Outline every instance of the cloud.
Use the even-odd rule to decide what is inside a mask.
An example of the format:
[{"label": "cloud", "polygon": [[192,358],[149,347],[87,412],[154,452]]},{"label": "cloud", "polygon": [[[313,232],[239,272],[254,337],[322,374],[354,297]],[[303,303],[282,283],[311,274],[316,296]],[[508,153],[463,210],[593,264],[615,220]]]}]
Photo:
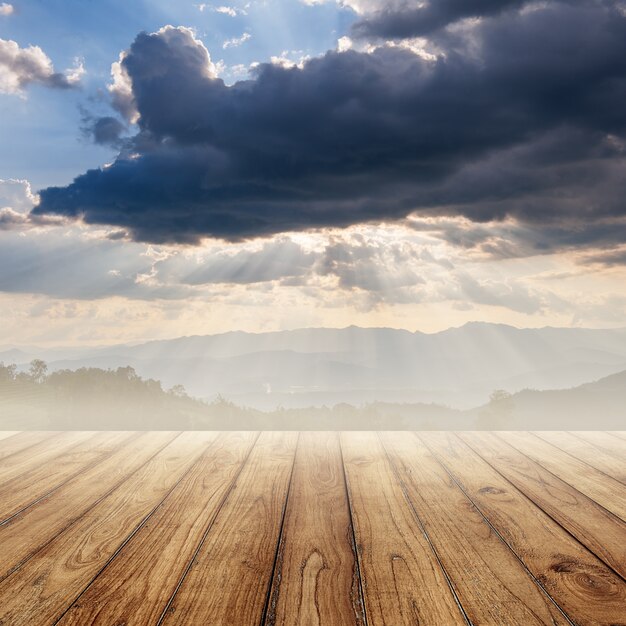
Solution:
[{"label": "cloud", "polygon": [[[518,240],[510,251],[545,253],[563,246],[584,247],[623,238],[626,219],[626,108],[626,16],[611,2],[546,2],[524,11],[507,11],[432,39],[439,52],[432,59],[402,47],[381,46],[367,52],[332,51],[293,68],[267,63],[254,68],[252,78],[228,86],[218,78],[206,48],[186,29],[167,28],[152,34],[140,34],[117,66],[124,97],[113,102],[120,112],[134,110],[139,130],[109,167],[86,172],[67,187],[43,189],[35,214],[59,214],[97,224],[114,224],[139,241],[197,243],[207,236],[233,241],[287,232],[404,220],[409,216],[462,217],[477,225],[516,223]],[[503,256],[505,236],[484,245],[500,245]]]},{"label": "cloud", "polygon": [[0,208],[0,230],[14,230],[26,225],[28,222],[28,216],[18,212],[9,207]]},{"label": "cloud", "polygon": [[302,246],[288,238],[280,238],[270,242],[265,242],[260,249],[240,249],[234,254],[227,251],[221,251],[205,259],[201,265],[184,275],[183,280],[184,284],[197,285],[216,284],[220,283],[251,284],[304,276],[310,273],[318,257],[314,252],[305,250]]},{"label": "cloud", "polygon": [[114,117],[108,116],[94,118],[87,113],[83,118],[84,123],[82,130],[85,135],[92,138],[96,144],[102,145],[121,146],[121,135],[126,131],[126,127],[121,121]]},{"label": "cloud", "polygon": [[8,179],[6,180],[0,179],[0,207],[10,207],[21,212],[27,212],[39,200],[33,192],[29,181],[21,179]]},{"label": "cloud", "polygon": [[14,8],[12,4],[6,3],[2,2],[4,3],[0,3],[0,16],[8,16],[13,14],[14,12]]},{"label": "cloud", "polygon": [[214,6],[204,3],[202,4],[196,5],[200,12],[209,11],[233,17],[240,15],[246,15],[247,13],[245,9],[241,9],[236,7],[224,5],[222,6]]},{"label": "cloud", "polygon": [[61,216],[41,216],[35,215],[30,212],[32,208],[38,201],[38,196],[32,192],[31,185],[27,180],[13,179],[4,180],[0,178],[0,231],[10,231],[17,230],[22,231],[63,224],[66,220]]},{"label": "cloud", "polygon": [[240,37],[236,37],[225,41],[222,46],[223,50],[231,47],[237,47],[241,45],[245,42],[251,39],[251,34],[245,31]]},{"label": "cloud", "polygon": [[31,84],[40,84],[54,88],[67,89],[77,86],[84,71],[81,61],[77,61],[76,66],[65,73],[55,72],[52,62],[39,46],[30,46],[21,49],[15,41],[0,39],[0,93],[13,94],[22,94],[25,87]]},{"label": "cloud", "polygon": [[419,37],[427,36],[438,30],[467,18],[478,18],[497,15],[507,10],[520,8],[531,0],[431,0],[427,3],[414,1],[403,4],[384,5],[367,14],[353,25],[352,31],[355,37],[391,39]]},{"label": "cloud", "polygon": [[614,249],[598,251],[592,254],[586,255],[581,260],[586,264],[597,264],[609,267],[620,266],[626,266],[626,247],[622,246],[616,246]]}]

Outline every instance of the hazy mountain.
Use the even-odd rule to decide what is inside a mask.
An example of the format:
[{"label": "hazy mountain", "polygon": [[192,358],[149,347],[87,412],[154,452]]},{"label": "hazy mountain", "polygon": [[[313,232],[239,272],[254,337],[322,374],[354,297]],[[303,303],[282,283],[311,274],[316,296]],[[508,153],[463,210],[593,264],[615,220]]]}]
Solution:
[{"label": "hazy mountain", "polygon": [[472,418],[477,428],[494,429],[526,429],[583,430],[587,429],[600,430],[626,430],[626,370],[597,381],[581,385],[571,389],[559,390],[524,390],[509,397],[505,397],[488,405],[467,412]]},{"label": "hazy mountain", "polygon": [[76,429],[80,430],[175,429],[317,430],[336,429],[431,429],[435,430],[496,429],[567,429],[580,430],[589,429],[626,430],[626,371],[572,389],[543,391],[525,390],[512,395],[502,391],[494,395],[489,403],[474,409],[462,411],[434,404],[373,402],[356,406],[340,403],[332,407],[310,407],[262,411],[245,408],[221,399],[209,404],[189,397],[179,388],[166,393],[159,381],[142,379],[129,367],[110,370],[83,368],[76,371],[61,370],[39,380],[28,374],[17,374],[9,367],[0,367],[0,429]]},{"label": "hazy mountain", "polygon": [[459,408],[469,408],[485,403],[495,388],[515,392],[525,388],[544,389],[568,388],[626,369],[626,329],[602,330],[567,328],[518,329],[510,326],[484,323],[471,323],[462,327],[431,334],[383,328],[307,329],[256,334],[237,332],[91,349],[47,351],[29,347],[18,359],[0,354],[0,361],[26,363],[35,356],[48,361],[51,371],[85,366],[107,368],[131,365],[141,376],[158,379],[167,387],[181,383],[194,396],[212,399],[219,393],[239,403],[267,410],[277,406],[294,407],[330,405],[341,402],[360,404],[367,402],[436,402]]}]

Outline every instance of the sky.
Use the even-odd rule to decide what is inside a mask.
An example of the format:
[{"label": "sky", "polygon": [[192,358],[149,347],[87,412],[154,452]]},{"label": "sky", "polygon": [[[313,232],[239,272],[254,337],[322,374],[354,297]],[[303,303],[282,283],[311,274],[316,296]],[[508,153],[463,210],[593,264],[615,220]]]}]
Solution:
[{"label": "sky", "polygon": [[432,0],[428,2],[384,0],[255,0],[235,2],[16,0],[0,6],[0,345],[93,345],[239,330],[259,331],[318,326],[385,326],[433,332],[474,320],[524,326],[626,327],[626,2],[615,0]]}]

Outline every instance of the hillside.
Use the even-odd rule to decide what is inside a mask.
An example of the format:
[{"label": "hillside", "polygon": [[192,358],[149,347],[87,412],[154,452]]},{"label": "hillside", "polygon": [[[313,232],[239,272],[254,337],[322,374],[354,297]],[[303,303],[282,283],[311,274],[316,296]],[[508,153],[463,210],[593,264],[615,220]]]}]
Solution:
[{"label": "hillside", "polygon": [[130,346],[124,345],[96,348],[42,350],[35,347],[0,351],[0,361],[16,362],[24,372],[32,358],[47,360],[51,371],[92,367],[105,369],[132,366],[141,377],[160,380],[166,388],[182,383],[192,396],[211,400],[222,394],[240,404],[263,410],[331,405],[339,403],[361,404],[368,402],[445,404],[459,409],[469,409],[486,403],[492,390],[500,388],[514,394],[526,388],[542,390],[573,387],[626,369],[626,329],[600,330],[569,328],[520,329],[500,324],[473,323],[434,334],[384,328],[305,329],[257,334],[234,332],[217,335],[185,337]]},{"label": "hillside", "polygon": [[524,429],[585,430],[589,429],[626,430],[626,370],[617,374],[567,390],[549,390],[545,391],[525,390],[474,410],[467,412],[480,428],[489,429]]},{"label": "hillside", "polygon": [[570,389],[545,391],[527,390],[512,395],[501,390],[493,393],[491,401],[477,408],[461,411],[437,404],[372,402],[356,404],[337,403],[333,406],[298,408],[280,408],[265,412],[239,406],[223,398],[208,403],[189,397],[181,386],[165,391],[159,381],[140,378],[131,367],[110,370],[83,368],[75,371],[63,370],[46,375],[44,366],[39,372],[19,373],[14,366],[0,366],[0,429],[164,430],[223,429],[268,430],[435,429],[622,429],[626,428],[626,371]]}]

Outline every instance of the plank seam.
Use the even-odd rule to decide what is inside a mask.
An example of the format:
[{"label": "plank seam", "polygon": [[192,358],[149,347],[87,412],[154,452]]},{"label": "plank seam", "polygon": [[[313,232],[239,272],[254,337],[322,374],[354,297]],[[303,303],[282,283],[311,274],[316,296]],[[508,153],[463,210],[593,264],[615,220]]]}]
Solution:
[{"label": "plank seam", "polygon": [[[612,480],[623,484],[623,481],[609,474],[605,471],[580,458],[574,454],[566,450],[557,444],[545,439],[531,430],[527,432],[538,439],[542,442],[553,447],[563,453],[569,456],[578,462],[582,463],[596,472],[598,472]],[[583,439],[579,438],[579,440],[597,450],[608,456],[613,456],[593,444]],[[568,433],[575,437],[577,436],[572,433]]]},{"label": "plank seam", "polygon": [[[192,464],[171,487],[164,496],[162,500],[156,504],[153,508],[126,537],[112,555],[72,601],[71,601],[66,609],[54,623],[55,625],[59,623],[77,601],[86,593],[89,588],[111,563],[129,542],[145,525],[150,519],[164,504],[174,490],[187,476],[193,469],[206,451],[215,441],[215,439],[207,444],[206,448],[198,453]],[[172,440],[168,446],[175,440]]]},{"label": "plank seam", "polygon": [[221,499],[219,504],[206,530],[203,534],[200,540],[172,594],[166,604],[155,626],[160,626],[165,618],[176,596],[206,540],[206,539],[225,503],[232,491],[243,469],[247,463],[252,453],[261,433],[257,432],[255,439],[247,454],[230,483],[228,488]]},{"label": "plank seam", "polygon": [[[601,431],[599,432],[604,432],[622,442],[626,440],[626,431]],[[624,434],[617,434],[618,432]]]},{"label": "plank seam", "polygon": [[452,580],[442,562],[436,549],[429,536],[427,531],[416,510],[408,494],[405,483],[399,475],[397,468],[390,455],[378,431],[377,436],[385,453],[386,457],[399,484],[405,499],[421,531],[430,547],[437,562],[440,567],[456,603],[462,615],[469,626],[474,626],[463,606],[454,587]]},{"label": "plank seam", "polygon": [[[51,495],[59,489],[78,476],[83,472],[91,469],[100,463],[106,461],[110,456],[116,452],[117,447],[109,452],[107,456],[99,458],[85,466],[80,467],[76,472],[70,475],[62,482],[58,484],[47,492],[24,506],[19,510],[0,521],[0,527],[10,522],[12,519],[28,510],[30,508]],[[129,439],[121,444],[122,445],[130,442],[133,438],[129,436]],[[78,446],[85,442],[75,444]]]},{"label": "plank seam", "polygon": [[[58,537],[65,532],[87,514],[104,499],[140,470],[168,445],[176,439],[182,433],[178,433],[172,440],[161,446],[158,450],[130,474],[115,484],[110,489],[94,502],[78,517],[65,526],[57,533],[18,563],[5,575],[0,577],[0,583],[19,569],[35,555],[38,553]],[[142,433],[138,433],[137,437],[133,438],[127,443],[131,443],[134,439],[139,439]]]},{"label": "plank seam", "polygon": [[[574,621],[557,602],[545,588],[528,567],[512,546],[507,542],[503,536],[485,515],[481,509],[448,469],[437,453],[433,451],[427,443],[418,434],[414,433],[432,454],[434,458],[462,493],[471,503],[484,520],[500,540],[510,551],[519,562],[528,575],[544,594],[562,614],[565,619],[573,626],[577,626]],[[512,485],[513,489],[516,486]]]},{"label": "plank seam", "polygon": [[338,433],[338,439],[342,471],[344,480],[344,487],[347,501],[350,526],[351,544],[354,557],[355,566],[358,585],[359,602],[361,611],[361,616],[357,616],[357,619],[362,616],[364,626],[368,626],[368,622],[363,585],[363,580],[361,574],[360,556],[357,548],[356,533],[354,524],[352,498],[351,500],[348,478],[345,467],[345,463],[341,438],[341,433]]},{"label": "plank seam", "polygon": [[[282,556],[284,537],[284,526],[288,502],[291,489],[300,439],[300,433],[298,433],[288,485],[282,511],[280,529],[271,572],[268,583],[268,588],[266,593],[266,597],[259,625],[264,626],[268,617],[268,613],[272,599],[274,588],[273,584],[278,563]],[[280,584],[276,590],[277,595],[280,590]]]},{"label": "plank seam", "polygon": [[539,466],[558,480],[566,484],[583,497],[591,501],[596,505],[601,508],[621,523],[626,522],[626,520],[621,518],[620,516],[608,509],[596,500],[573,485],[567,480],[559,476],[546,467],[541,462],[534,459],[512,444],[511,444],[501,437],[494,430],[493,434],[502,442],[511,447],[526,458],[531,462]]},{"label": "plank seam", "polygon": [[[50,434],[41,440],[32,444],[28,445],[5,456],[0,459],[3,464],[6,459],[9,459],[13,456],[29,450],[33,447],[39,445],[44,442],[48,442],[62,435],[68,431],[42,431]],[[14,437],[27,432],[40,432],[38,431],[23,431],[20,433],[12,436]],[[13,437],[9,437],[3,441],[8,441]]]},{"label": "plank seam", "polygon": [[[482,456],[478,450],[468,441],[467,442],[459,437],[459,439],[469,447],[497,473],[505,480],[510,483],[527,498],[531,501],[569,535],[576,541],[602,562],[614,573],[622,580],[626,580],[606,559],[597,554],[595,550],[588,546],[583,542],[542,506],[532,498],[522,489],[513,484],[501,471],[486,458]],[[515,448],[513,449],[523,456],[525,456]],[[533,464],[533,460],[526,457]],[[458,433],[454,433],[458,438]],[[609,512],[608,513],[615,517],[614,515]],[[591,501],[596,505],[595,501]],[[621,522],[619,518],[616,519]]]}]

